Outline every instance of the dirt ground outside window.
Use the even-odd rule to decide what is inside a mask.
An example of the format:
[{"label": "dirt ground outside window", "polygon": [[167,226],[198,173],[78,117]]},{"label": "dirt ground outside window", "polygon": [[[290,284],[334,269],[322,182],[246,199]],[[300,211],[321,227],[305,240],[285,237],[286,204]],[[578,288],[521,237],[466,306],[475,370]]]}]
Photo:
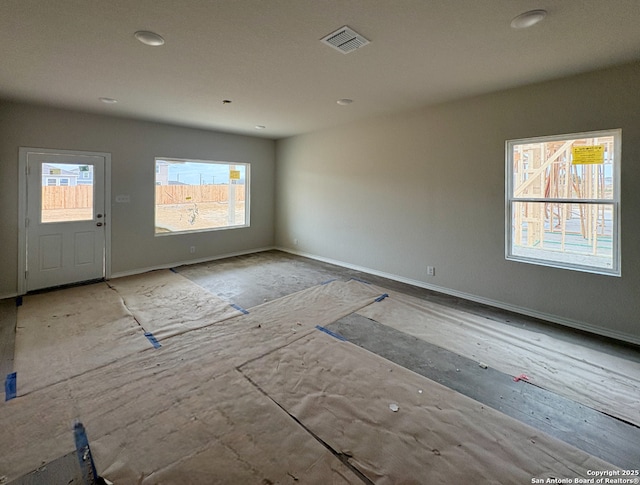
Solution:
[{"label": "dirt ground outside window", "polygon": [[230,220],[228,202],[203,202],[184,204],[169,204],[156,206],[156,233],[165,233],[241,226],[245,226],[245,201],[235,201],[234,220]]}]

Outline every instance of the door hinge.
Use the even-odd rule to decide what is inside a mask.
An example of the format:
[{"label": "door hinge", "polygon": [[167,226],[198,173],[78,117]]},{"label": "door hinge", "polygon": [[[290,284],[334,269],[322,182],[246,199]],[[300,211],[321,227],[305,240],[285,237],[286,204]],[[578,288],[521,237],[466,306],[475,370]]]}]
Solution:
[{"label": "door hinge", "polygon": [[25,227],[29,227],[29,218],[25,218]]}]

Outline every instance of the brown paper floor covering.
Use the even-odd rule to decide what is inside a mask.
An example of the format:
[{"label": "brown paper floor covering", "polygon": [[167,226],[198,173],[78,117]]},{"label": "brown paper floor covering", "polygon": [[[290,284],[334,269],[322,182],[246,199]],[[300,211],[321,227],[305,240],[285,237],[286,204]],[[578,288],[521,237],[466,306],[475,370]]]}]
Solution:
[{"label": "brown paper floor covering", "polygon": [[[10,481],[74,449],[72,427],[74,419],[84,422],[99,473],[117,484],[178,483],[268,484],[421,483],[530,483],[532,477],[560,476],[565,477],[585,476],[586,469],[615,469],[605,463],[442,386],[348,343],[341,342],[315,329],[370,306],[381,293],[378,288],[355,281],[326,283],[249,309],[250,314],[242,314],[211,325],[202,317],[199,325],[163,339],[156,350],[139,335],[115,291],[108,289],[107,294],[117,297],[112,314],[132,327],[131,339],[140,339],[147,345],[72,375],[0,405],[0,474]],[[74,326],[72,312],[66,311],[67,322],[49,337],[59,342],[65,338],[94,340],[93,344],[80,343],[100,354],[115,355],[119,340],[106,331],[96,332],[81,322]],[[137,313],[157,322],[163,309],[155,290],[152,297],[139,298]],[[56,374],[59,360],[37,365],[42,373]],[[54,304],[45,308],[53,315],[60,312]],[[396,413],[388,405],[398,404]]]},{"label": "brown paper floor covering", "polygon": [[618,357],[550,337],[544,334],[510,326],[499,322],[395,292],[389,292],[390,297],[357,312],[361,315],[459,354],[485,364],[514,377],[525,374],[531,383],[608,414],[640,426],[640,363]]},{"label": "brown paper floor covering", "polygon": [[243,313],[188,279],[169,270],[160,270],[153,272],[110,280],[109,284],[123,299],[126,306],[140,324],[159,341],[172,336],[205,326],[215,324]]},{"label": "brown paper floor covering", "polygon": [[144,337],[144,332],[123,304],[121,298],[103,282],[52,292],[25,296],[17,314],[14,368],[18,375],[17,394],[22,395],[83,373],[87,371],[116,361],[124,356],[151,348],[151,343]]},{"label": "brown paper floor covering", "polygon": [[532,483],[532,478],[588,478],[588,471],[612,468],[608,464],[439,384],[383,359],[367,351],[318,332],[307,336],[241,367],[241,372],[308,429],[337,451],[351,457],[350,461],[372,481],[379,485],[446,483],[474,483],[517,484]]},{"label": "brown paper floor covering", "polygon": [[93,369],[0,405],[0,428],[4,431],[0,444],[0,476],[6,476],[9,481],[73,450],[72,423],[77,419],[85,424],[99,472],[116,483],[361,483],[347,467],[236,371],[235,367],[294,341],[315,330],[314,325],[326,325],[371,303],[379,294],[376,289],[359,282],[335,282],[308,289],[253,308],[249,314],[229,319],[219,325],[209,325],[165,339],[158,350],[147,345],[146,349],[120,357],[117,361]]}]

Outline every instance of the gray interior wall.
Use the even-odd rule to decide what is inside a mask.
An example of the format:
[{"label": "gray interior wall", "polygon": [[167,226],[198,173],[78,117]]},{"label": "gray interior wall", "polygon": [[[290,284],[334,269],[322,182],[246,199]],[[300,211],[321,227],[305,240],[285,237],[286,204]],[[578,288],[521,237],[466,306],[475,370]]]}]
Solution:
[{"label": "gray interior wall", "polygon": [[[635,64],[372,119],[276,142],[276,245],[290,250],[366,268],[491,301],[605,334],[640,342],[640,227],[638,216],[640,212],[640,64]],[[569,133],[622,128],[622,278],[545,267],[505,260],[505,139]],[[426,265],[436,266],[436,276],[427,276]]]},{"label": "gray interior wall", "polygon": [[[275,143],[270,140],[76,112],[9,102],[0,102],[0,249],[0,297],[15,294],[17,289],[18,230],[18,150],[21,146],[111,153],[112,216],[112,273],[123,273],[196,259],[203,259],[272,246],[274,241],[274,185]],[[251,162],[251,227],[159,237],[154,236],[155,156],[202,159],[206,160]],[[117,194],[130,194],[130,203],[115,203]],[[189,254],[189,246],[196,246],[196,254]]]}]

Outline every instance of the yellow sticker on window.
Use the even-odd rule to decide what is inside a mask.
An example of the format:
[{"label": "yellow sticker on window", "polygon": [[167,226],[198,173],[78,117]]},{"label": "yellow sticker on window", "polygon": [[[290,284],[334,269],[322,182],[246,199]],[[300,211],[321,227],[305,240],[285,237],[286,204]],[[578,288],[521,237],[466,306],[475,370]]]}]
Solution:
[{"label": "yellow sticker on window", "polygon": [[240,178],[240,171],[238,170],[230,170],[230,179],[233,180],[239,180]]},{"label": "yellow sticker on window", "polygon": [[592,146],[584,146],[572,147],[572,164],[576,165],[579,164],[604,164],[604,145],[594,145]]},{"label": "yellow sticker on window", "polygon": [[51,168],[49,172],[49,174],[56,175],[61,174],[61,169],[57,168]]}]

